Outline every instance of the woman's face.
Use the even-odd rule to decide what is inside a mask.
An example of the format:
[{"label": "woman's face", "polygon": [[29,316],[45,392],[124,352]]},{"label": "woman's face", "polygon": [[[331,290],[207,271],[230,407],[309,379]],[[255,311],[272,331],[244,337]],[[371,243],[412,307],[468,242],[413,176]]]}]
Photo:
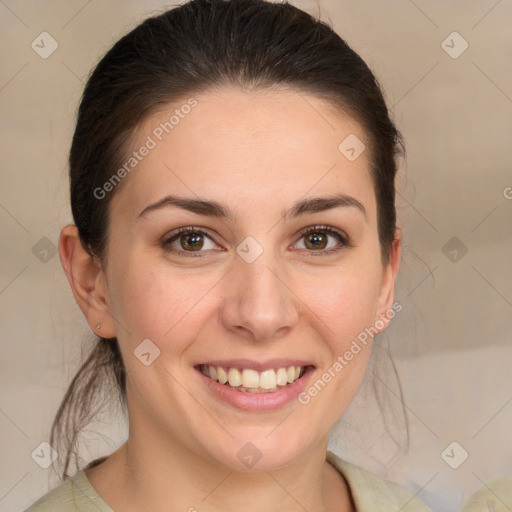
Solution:
[{"label": "woman's face", "polygon": [[[371,351],[371,336],[360,336],[391,307],[398,250],[396,246],[389,266],[382,266],[377,227],[376,202],[369,167],[368,149],[362,152],[355,136],[366,145],[366,135],[356,121],[332,109],[322,99],[292,91],[256,92],[223,89],[196,95],[186,109],[187,99],[151,117],[138,132],[134,145],[137,161],[116,191],[110,206],[108,260],[105,272],[106,300],[126,366],[131,435],[166,448],[166,443],[229,467],[247,471],[257,459],[257,469],[272,469],[301,458],[327,441],[328,432],[348,406],[362,380]],[[179,123],[164,125],[177,108]],[[223,384],[224,373],[233,387]],[[177,233],[185,227],[192,233]]]}]

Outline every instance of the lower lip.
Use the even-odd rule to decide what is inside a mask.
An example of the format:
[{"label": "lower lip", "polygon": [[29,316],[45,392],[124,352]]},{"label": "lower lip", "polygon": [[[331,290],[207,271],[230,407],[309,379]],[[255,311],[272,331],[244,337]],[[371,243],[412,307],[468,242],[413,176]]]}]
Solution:
[{"label": "lower lip", "polygon": [[247,411],[268,411],[278,409],[293,401],[304,389],[311,375],[314,371],[314,367],[308,365],[302,377],[290,384],[274,392],[260,393],[250,393],[242,392],[220,383],[204,375],[199,368],[195,368],[198,373],[207,387],[214,396],[221,401],[239,409]]}]

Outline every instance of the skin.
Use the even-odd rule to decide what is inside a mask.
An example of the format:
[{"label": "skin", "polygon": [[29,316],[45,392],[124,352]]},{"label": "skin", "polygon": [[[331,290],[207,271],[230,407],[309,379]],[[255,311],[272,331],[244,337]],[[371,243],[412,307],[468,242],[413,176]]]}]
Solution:
[{"label": "skin", "polygon": [[[398,228],[388,264],[383,267],[377,229],[376,202],[369,166],[369,149],[351,163],[337,148],[350,133],[367,140],[361,125],[320,98],[286,89],[254,92],[219,88],[195,96],[199,104],[124,179],[112,198],[107,259],[101,264],[84,251],[73,224],[62,229],[59,245],[60,258],[76,299],[92,329],[103,337],[118,337],[127,372],[127,390],[130,430],[129,439],[101,465],[85,471],[91,483],[112,509],[121,510],[171,510],[243,510],[251,512],[274,510],[300,511],[355,510],[345,479],[325,460],[329,431],[350,404],[365,374],[372,347],[370,342],[306,406],[295,401],[274,411],[242,411],[214,398],[192,365],[202,361],[240,357],[258,361],[274,358],[302,358],[316,367],[310,381],[311,385],[348,349],[355,338],[392,307],[402,239]],[[235,214],[235,220],[207,217],[171,205],[137,217],[144,208],[168,195],[218,201]],[[331,196],[338,192],[353,197],[364,206],[365,214],[353,206],[343,206],[287,219],[281,213],[302,199]],[[186,226],[201,228],[214,237],[203,237],[202,257],[179,256],[172,249],[186,251],[178,238],[164,248],[161,239]],[[343,246],[335,235],[318,228],[327,240],[325,249],[341,249],[322,256],[299,230],[316,225],[327,225],[347,234],[352,246]],[[134,148],[140,147],[151,131],[179,105],[173,105],[149,118],[134,137]],[[237,247],[248,235],[257,240],[264,252],[250,264],[236,253]],[[160,349],[160,356],[146,367],[132,352],[147,337]],[[249,470],[236,454],[249,441],[263,454],[257,464]]]}]

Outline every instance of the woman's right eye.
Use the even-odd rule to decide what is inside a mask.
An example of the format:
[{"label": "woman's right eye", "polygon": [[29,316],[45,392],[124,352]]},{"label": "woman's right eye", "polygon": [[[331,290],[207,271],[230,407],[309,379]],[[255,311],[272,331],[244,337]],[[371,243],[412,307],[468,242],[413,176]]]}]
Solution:
[{"label": "woman's right eye", "polygon": [[208,250],[215,250],[216,242],[204,231],[200,229],[191,227],[184,228],[181,228],[168,236],[163,240],[162,245],[168,251],[179,255],[183,255],[187,257],[192,256],[194,257],[201,256]]}]

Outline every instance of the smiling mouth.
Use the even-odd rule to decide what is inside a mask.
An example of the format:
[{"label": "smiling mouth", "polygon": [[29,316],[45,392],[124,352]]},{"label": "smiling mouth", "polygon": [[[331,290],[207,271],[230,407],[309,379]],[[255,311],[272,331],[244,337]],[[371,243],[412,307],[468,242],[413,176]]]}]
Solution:
[{"label": "smiling mouth", "polygon": [[274,368],[262,371],[246,368],[231,368],[201,364],[198,367],[202,374],[211,379],[235,390],[246,393],[270,393],[275,392],[292,384],[301,378],[308,367],[306,366],[293,366]]}]

